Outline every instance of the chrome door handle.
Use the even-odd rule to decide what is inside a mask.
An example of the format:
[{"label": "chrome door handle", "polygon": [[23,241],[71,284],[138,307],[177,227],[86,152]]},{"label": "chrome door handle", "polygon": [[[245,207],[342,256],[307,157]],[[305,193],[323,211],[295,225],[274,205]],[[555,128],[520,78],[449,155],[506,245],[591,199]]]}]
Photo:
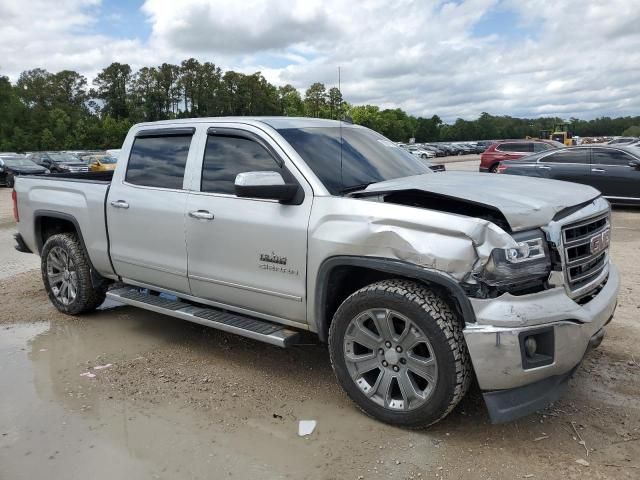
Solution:
[{"label": "chrome door handle", "polygon": [[606,171],[607,170],[596,168],[592,168],[591,170],[592,172],[601,173],[605,173]]},{"label": "chrome door handle", "polygon": [[539,167],[538,165],[538,169],[549,170],[552,168],[549,166],[540,165]]},{"label": "chrome door handle", "polygon": [[191,211],[189,212],[189,216],[193,218],[205,220],[212,220],[214,219],[214,215],[208,211],[204,210],[198,210],[196,211]]},{"label": "chrome door handle", "polygon": [[115,201],[111,201],[111,206],[115,208],[120,208],[127,209],[129,208],[129,204],[126,201],[122,200],[119,200]]}]

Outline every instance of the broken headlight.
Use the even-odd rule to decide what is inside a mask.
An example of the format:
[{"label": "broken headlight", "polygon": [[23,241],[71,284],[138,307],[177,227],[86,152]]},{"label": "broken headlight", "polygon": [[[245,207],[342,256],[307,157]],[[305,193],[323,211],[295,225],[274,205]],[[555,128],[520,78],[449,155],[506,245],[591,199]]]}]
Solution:
[{"label": "broken headlight", "polygon": [[549,274],[551,269],[551,264],[548,246],[544,233],[540,229],[514,234],[513,238],[517,243],[516,247],[503,249],[497,248],[493,250],[482,272],[482,278],[488,285],[505,285],[546,278]]}]

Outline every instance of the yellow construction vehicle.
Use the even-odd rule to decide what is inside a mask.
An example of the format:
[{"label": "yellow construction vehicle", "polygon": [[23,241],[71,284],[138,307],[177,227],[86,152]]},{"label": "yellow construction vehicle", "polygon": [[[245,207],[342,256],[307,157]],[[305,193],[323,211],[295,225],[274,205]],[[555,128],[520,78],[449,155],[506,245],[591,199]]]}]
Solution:
[{"label": "yellow construction vehicle", "polygon": [[570,125],[569,123],[559,123],[554,125],[553,131],[550,136],[549,139],[557,141],[564,144],[565,146],[569,146],[574,145],[573,137],[573,133],[570,129],[569,131]]}]

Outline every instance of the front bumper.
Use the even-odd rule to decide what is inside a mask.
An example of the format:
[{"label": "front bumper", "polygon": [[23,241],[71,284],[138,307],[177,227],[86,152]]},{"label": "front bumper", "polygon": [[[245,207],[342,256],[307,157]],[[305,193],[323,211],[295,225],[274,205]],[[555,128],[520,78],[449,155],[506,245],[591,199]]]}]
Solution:
[{"label": "front bumper", "polygon": [[[523,388],[546,380],[541,391],[562,389],[572,371],[577,368],[589,347],[599,342],[604,334],[603,328],[612,317],[616,307],[620,280],[618,270],[610,264],[609,276],[605,285],[587,304],[580,305],[567,296],[562,286],[532,295],[513,296],[508,294],[492,300],[470,299],[476,316],[476,323],[467,325],[463,332],[480,388],[488,393],[487,398],[499,396],[517,401],[519,395],[496,394],[500,391]],[[552,330],[553,346],[553,355],[549,362],[541,366],[525,366],[525,354],[522,348],[522,339],[529,332],[533,334],[542,330]],[[531,403],[530,408],[519,410],[521,416],[541,408],[556,398],[551,395],[543,402]],[[529,392],[522,398],[530,400],[533,393]]]}]

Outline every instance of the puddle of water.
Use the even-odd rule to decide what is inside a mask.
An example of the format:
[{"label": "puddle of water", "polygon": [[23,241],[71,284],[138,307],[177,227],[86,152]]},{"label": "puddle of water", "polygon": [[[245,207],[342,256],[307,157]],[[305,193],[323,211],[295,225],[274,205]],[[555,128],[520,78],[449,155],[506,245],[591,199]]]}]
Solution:
[{"label": "puddle of water", "polygon": [[[349,451],[351,445],[358,445],[361,451],[368,449],[379,459],[388,452],[378,452],[378,444],[397,436],[395,431],[356,412],[348,402],[329,404],[321,400],[292,401],[291,396],[285,402],[295,415],[276,420],[272,415],[284,403],[278,398],[262,398],[259,382],[270,382],[256,371],[256,391],[249,400],[264,406],[260,411],[244,408],[244,401],[225,403],[209,411],[193,410],[177,396],[144,407],[133,401],[116,401],[93,379],[80,376],[89,366],[134,359],[144,352],[172,347],[171,343],[192,341],[202,330],[185,329],[185,324],[174,319],[108,303],[102,312],[82,319],[7,325],[0,330],[0,385],[10,385],[0,397],[0,478],[22,479],[45,478],[212,478],[233,475],[240,478],[326,478],[328,466],[354,462]],[[318,428],[308,439],[297,436],[297,419],[316,419]],[[284,352],[259,345],[265,352],[286,357]]]}]

